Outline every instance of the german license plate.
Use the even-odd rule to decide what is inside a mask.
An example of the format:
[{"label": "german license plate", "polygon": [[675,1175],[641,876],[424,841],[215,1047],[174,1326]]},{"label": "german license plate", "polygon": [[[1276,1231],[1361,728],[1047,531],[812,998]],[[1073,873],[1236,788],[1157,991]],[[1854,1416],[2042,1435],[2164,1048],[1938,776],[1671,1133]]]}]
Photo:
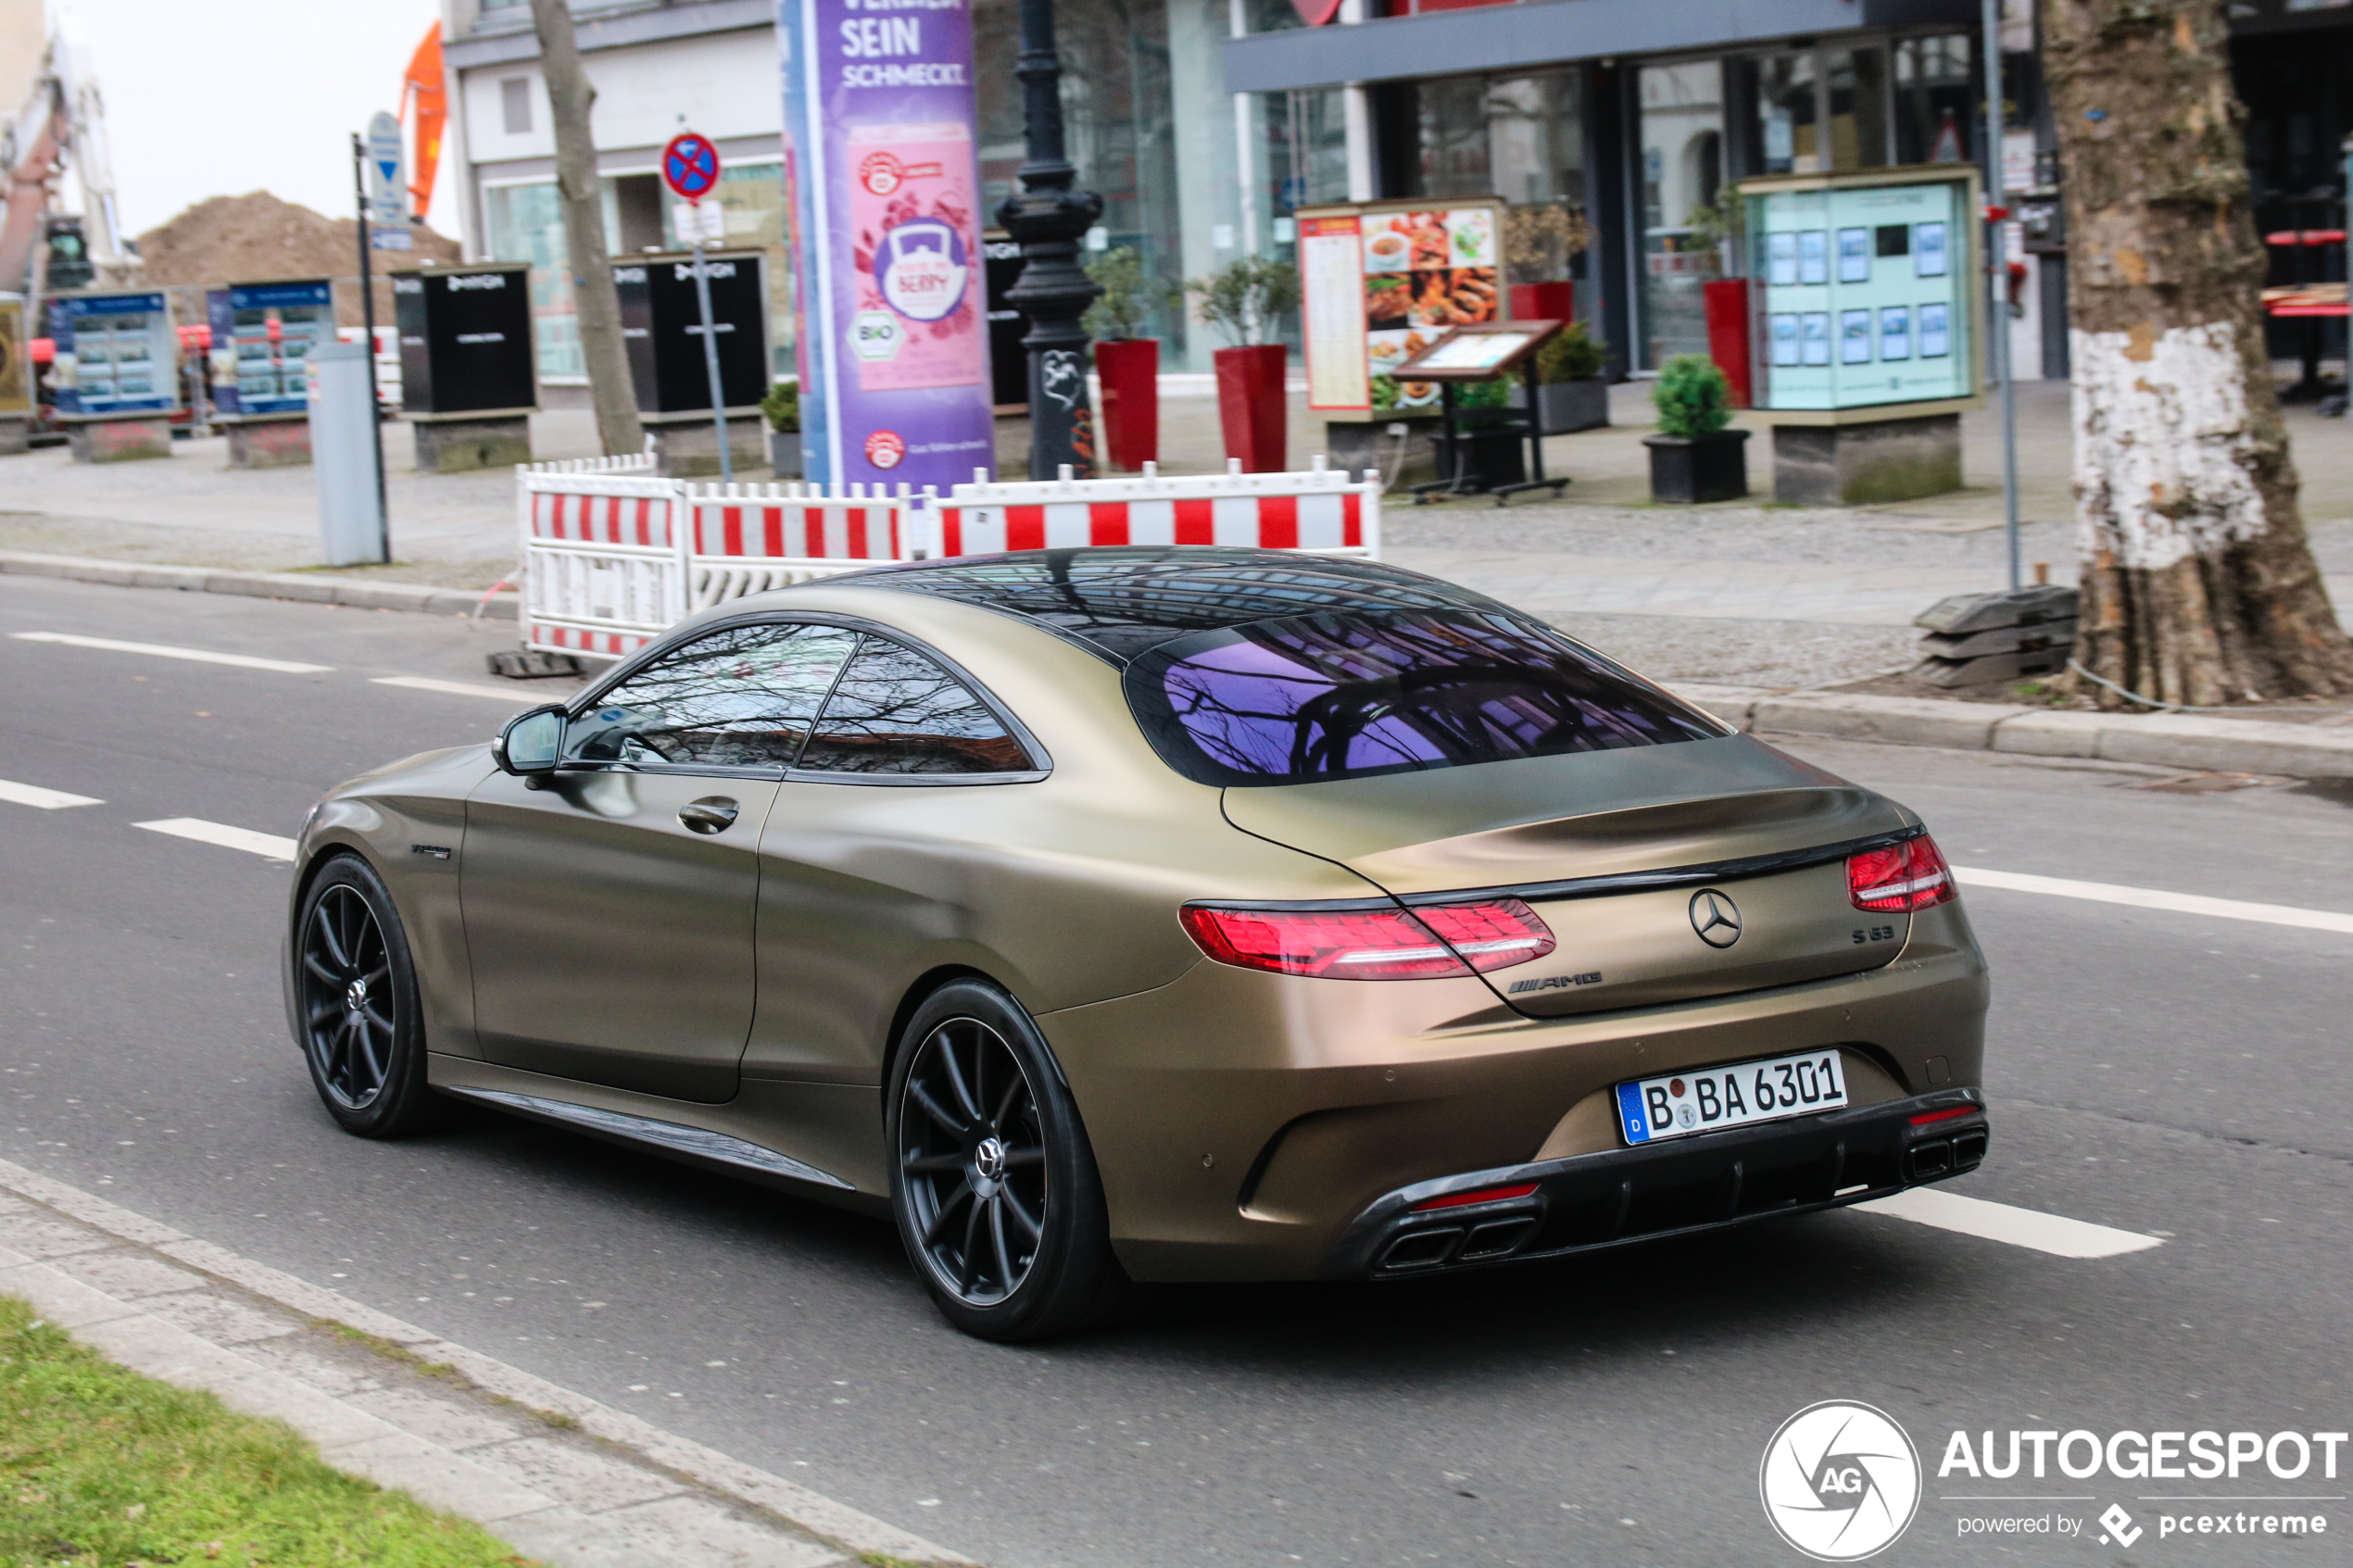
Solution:
[{"label": "german license plate", "polygon": [[1637,1145],[1841,1108],[1848,1104],[1838,1050],[1826,1050],[1687,1072],[1618,1084],[1617,1090],[1622,1129],[1627,1144]]}]

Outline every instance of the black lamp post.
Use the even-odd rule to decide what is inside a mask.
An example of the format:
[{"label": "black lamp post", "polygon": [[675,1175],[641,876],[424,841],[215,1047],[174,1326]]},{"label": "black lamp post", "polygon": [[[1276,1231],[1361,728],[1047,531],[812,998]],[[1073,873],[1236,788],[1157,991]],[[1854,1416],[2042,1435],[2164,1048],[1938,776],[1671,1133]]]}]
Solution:
[{"label": "black lamp post", "polygon": [[1028,354],[1028,395],[1032,431],[1030,478],[1051,480],[1064,464],[1082,479],[1097,473],[1096,445],[1088,394],[1087,334],[1079,320],[1101,291],[1079,265],[1080,242],[1102,213],[1102,199],[1095,193],[1071,190],[1076,170],[1066,160],[1051,0],[1019,0],[1020,54],[1017,74],[1024,86],[1026,159],[1016,173],[1022,189],[1000,206],[998,221],[1023,248],[1025,270],[1005,298],[1030,320],[1031,329],[1023,341]]}]

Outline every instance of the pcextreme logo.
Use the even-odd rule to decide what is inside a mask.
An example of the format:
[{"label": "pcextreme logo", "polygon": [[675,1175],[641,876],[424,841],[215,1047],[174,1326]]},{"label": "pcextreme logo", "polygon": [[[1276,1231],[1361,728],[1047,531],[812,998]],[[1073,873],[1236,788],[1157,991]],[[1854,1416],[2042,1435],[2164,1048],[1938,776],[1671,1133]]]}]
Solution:
[{"label": "pcextreme logo", "polygon": [[1894,1542],[1910,1524],[1920,1501],[1922,1470],[1917,1450],[1902,1427],[1876,1407],[1831,1399],[1805,1408],[1783,1423],[1767,1445],[1759,1474],[1760,1494],[1768,1521],[1789,1545],[1817,1562],[1845,1562],[1869,1558]]}]

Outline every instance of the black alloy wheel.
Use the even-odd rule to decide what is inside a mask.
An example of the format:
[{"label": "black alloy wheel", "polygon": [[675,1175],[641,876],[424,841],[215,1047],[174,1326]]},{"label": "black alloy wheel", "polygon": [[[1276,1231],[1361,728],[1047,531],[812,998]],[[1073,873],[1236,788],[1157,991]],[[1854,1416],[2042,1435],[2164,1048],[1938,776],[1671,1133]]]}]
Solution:
[{"label": "black alloy wheel", "polygon": [[919,1248],[936,1280],[970,1306],[999,1304],[1015,1293],[1036,1261],[1051,1196],[1035,1092],[1008,1044],[988,1024],[968,1017],[944,1021],[922,1042],[903,1091],[900,1166],[912,1216],[920,1226]]},{"label": "black alloy wheel", "polygon": [[1141,1304],[1143,1294],[1124,1273],[1111,1249],[1107,1210],[1093,1157],[1069,1089],[1027,1013],[1003,991],[975,979],[947,984],[925,1000],[900,1035],[887,1098],[892,1208],[909,1254],[943,1315],[965,1333],[999,1341],[1033,1340],[1099,1325]]},{"label": "black alloy wheel", "polygon": [[415,977],[403,929],[388,894],[371,869],[354,856],[341,854],[321,868],[303,902],[293,948],[295,1028],[322,1104],[345,1130],[366,1136],[391,1136],[420,1129],[438,1108],[424,1080],[424,1054]]}]

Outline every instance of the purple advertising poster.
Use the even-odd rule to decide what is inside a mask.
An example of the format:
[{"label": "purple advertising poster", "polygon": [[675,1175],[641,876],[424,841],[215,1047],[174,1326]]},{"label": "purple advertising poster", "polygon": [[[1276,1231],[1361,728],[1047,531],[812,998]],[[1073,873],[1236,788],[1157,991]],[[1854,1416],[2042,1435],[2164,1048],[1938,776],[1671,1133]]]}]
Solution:
[{"label": "purple advertising poster", "polygon": [[972,26],[966,0],[779,0],[778,31],[785,113],[786,182],[794,263],[804,458],[811,481],[947,487],[994,465],[975,127]]}]

